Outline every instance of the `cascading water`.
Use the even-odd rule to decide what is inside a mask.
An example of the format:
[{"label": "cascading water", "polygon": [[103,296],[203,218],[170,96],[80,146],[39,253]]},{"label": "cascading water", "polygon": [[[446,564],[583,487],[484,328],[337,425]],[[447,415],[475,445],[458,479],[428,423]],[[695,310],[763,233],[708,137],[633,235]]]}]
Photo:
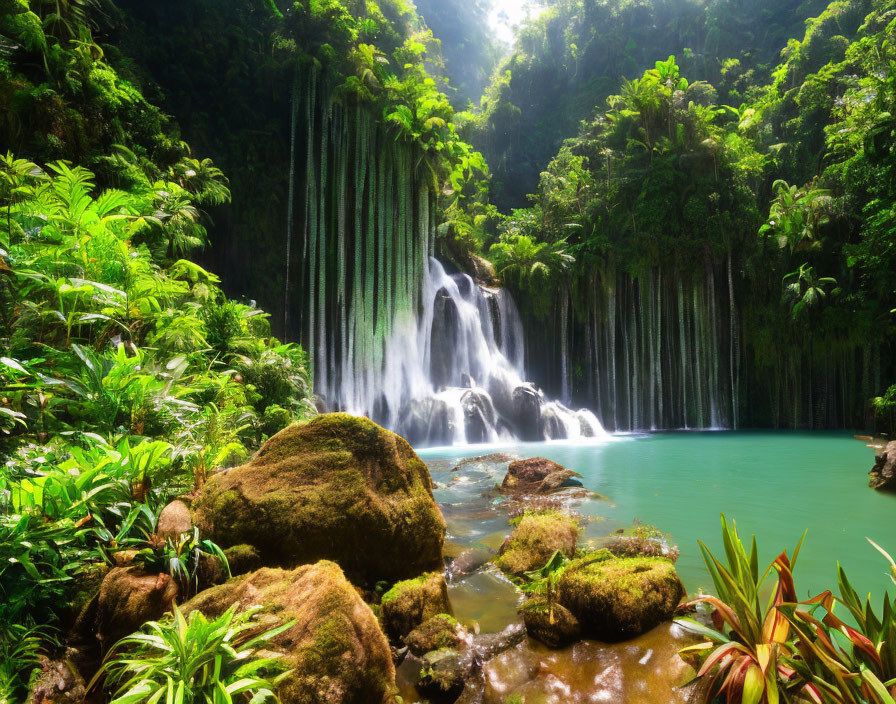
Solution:
[{"label": "cascading water", "polygon": [[449,275],[438,261],[431,259],[423,281],[422,301],[419,315],[405,319],[392,330],[381,365],[356,368],[319,392],[334,406],[352,413],[367,415],[418,445],[442,445],[492,442],[515,439],[529,440],[608,437],[595,416],[588,410],[573,411],[557,401],[549,401],[536,387],[524,380],[525,358],[522,324],[512,297],[505,290],[482,287],[465,274]]}]

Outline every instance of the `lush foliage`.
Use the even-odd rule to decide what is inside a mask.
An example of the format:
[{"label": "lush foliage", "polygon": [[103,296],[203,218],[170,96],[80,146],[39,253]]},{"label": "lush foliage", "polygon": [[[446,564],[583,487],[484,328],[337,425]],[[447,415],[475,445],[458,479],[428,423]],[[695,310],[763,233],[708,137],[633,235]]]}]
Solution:
[{"label": "lush foliage", "polygon": [[133,164],[131,189],[97,191],[91,172],[58,161],[45,169],[8,155],[1,160],[3,228],[0,238],[0,336],[5,354],[0,360],[0,380],[4,463],[0,467],[0,620],[6,623],[48,623],[66,617],[72,590],[121,547],[141,548],[146,566],[175,575],[187,597],[195,587],[198,562],[204,555],[223,557],[218,549],[194,534],[162,543],[155,537],[156,517],[170,498],[202,482],[211,469],[239,462],[269,434],[310,412],[308,367],[302,349],[272,340],[266,318],[259,310],[225,299],[213,274],[177,256],[204,233],[195,204],[226,196],[226,188],[211,165],[188,161],[173,168],[165,181],[152,181]]},{"label": "lush foliage", "polygon": [[526,196],[537,188],[539,175],[564,141],[613,92],[624,77],[637,77],[662,57],[675,53],[688,76],[719,84],[726,77],[722,102],[740,102],[726,88],[738,78],[756,83],[767,77],[783,45],[801,33],[804,20],[825,8],[824,0],[805,3],[756,0],[747,3],[721,2],[701,3],[684,0],[643,1],[639,0],[551,0],[543,14],[522,27],[513,53],[499,68],[482,101],[481,112],[472,121],[468,137],[483,152],[494,173],[494,198],[504,213],[524,205]]},{"label": "lush foliage", "polygon": [[254,620],[258,609],[236,613],[235,605],[216,619],[209,619],[196,610],[186,618],[176,606],[172,617],[145,624],[141,632],[124,638],[114,646],[93,682],[105,676],[105,686],[115,689],[110,704],[169,702],[176,704],[230,704],[243,701],[257,703],[278,701],[274,691],[277,681],[283,677],[285,666],[274,657],[260,653],[270,640],[290,627],[291,622],[268,630]]}]

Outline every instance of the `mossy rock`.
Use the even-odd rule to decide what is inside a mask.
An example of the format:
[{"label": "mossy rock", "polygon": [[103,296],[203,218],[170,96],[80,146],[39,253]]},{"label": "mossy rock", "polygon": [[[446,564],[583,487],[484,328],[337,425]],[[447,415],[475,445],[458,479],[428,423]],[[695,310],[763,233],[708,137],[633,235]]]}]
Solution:
[{"label": "mossy rock", "polygon": [[383,595],[381,603],[381,617],[384,629],[388,636],[397,642],[426,621],[440,614],[451,614],[451,609],[444,576],[438,572],[424,574],[414,579],[399,582]]},{"label": "mossy rock", "polygon": [[685,593],[673,564],[668,559],[645,557],[621,558],[612,556],[607,550],[569,562],[558,583],[557,600],[574,614],[581,624],[583,635],[611,642],[632,638],[648,631],[671,618]]},{"label": "mossy rock", "polygon": [[156,620],[171,611],[179,590],[175,581],[167,574],[147,573],[139,567],[128,567],[111,569],[104,578],[99,591],[96,616],[96,630],[103,652],[107,652],[118,640],[138,630],[147,621]]},{"label": "mossy rock", "polygon": [[260,569],[263,565],[262,559],[260,553],[254,546],[248,545],[235,545],[224,550],[224,554],[227,559],[231,574],[234,576],[242,575]]},{"label": "mossy rock", "polygon": [[539,641],[552,648],[560,648],[576,641],[581,637],[581,627],[577,618],[567,608],[556,602],[551,604],[542,596],[530,598],[519,610],[525,623],[527,634],[532,638]]},{"label": "mossy rock", "polygon": [[392,700],[395,693],[395,672],[388,643],[368,605],[361,598],[337,564],[326,560],[291,570],[264,568],[201,593],[182,607],[185,614],[198,610],[210,617],[216,617],[235,603],[240,611],[260,604],[264,607],[259,617],[272,626],[293,621],[289,628],[269,642],[271,649],[282,653],[292,672],[276,691],[284,704],[376,704]]},{"label": "mossy rock", "polygon": [[420,656],[432,651],[447,648],[457,648],[461,642],[460,627],[456,619],[449,614],[439,614],[427,620],[408,634],[404,640],[412,654]]},{"label": "mossy rock", "polygon": [[441,566],[445,522],[433,498],[430,473],[405,440],[368,420],[343,414],[328,414],[283,430],[266,442],[252,462],[211,477],[193,504],[195,521],[205,535],[224,547],[244,544],[256,547],[265,565],[287,567],[328,559],[338,562],[349,576],[368,583],[405,579]]},{"label": "mossy rock", "polygon": [[496,561],[497,566],[506,573],[516,576],[520,576],[527,572],[542,568],[551,558],[555,552],[560,551],[571,557],[575,552],[578,539],[578,524],[571,515],[556,511],[545,511],[537,513],[529,513],[522,516],[502,549],[501,554]]}]

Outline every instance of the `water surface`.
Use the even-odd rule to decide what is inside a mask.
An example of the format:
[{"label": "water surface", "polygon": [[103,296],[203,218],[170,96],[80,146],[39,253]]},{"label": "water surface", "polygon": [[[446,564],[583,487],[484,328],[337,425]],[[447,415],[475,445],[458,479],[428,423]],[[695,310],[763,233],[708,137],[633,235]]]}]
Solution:
[{"label": "water surface", "polygon": [[840,560],[857,590],[879,594],[889,585],[885,561],[866,540],[866,535],[896,555],[896,497],[868,489],[867,472],[873,462],[872,450],[846,433],[747,432],[688,432],[619,437],[604,443],[524,443],[497,447],[435,448],[418,451],[429,465],[437,485],[436,500],[442,505],[449,527],[449,545],[495,544],[507,530],[506,518],[493,510],[498,497],[481,497],[482,491],[499,482],[507,465],[490,468],[467,467],[458,472],[450,471],[458,459],[500,450],[526,457],[545,456],[581,473],[584,487],[607,496],[613,503],[589,500],[578,508],[580,513],[601,519],[587,525],[586,537],[596,537],[639,519],[669,533],[682,552],[677,566],[688,591],[711,588],[696,542],[703,539],[714,551],[721,551],[719,514],[735,519],[742,539],[756,533],[762,560],[767,563],[781,550],[791,550],[805,529],[808,533],[796,568],[797,584],[801,596],[836,587],[836,563]]}]

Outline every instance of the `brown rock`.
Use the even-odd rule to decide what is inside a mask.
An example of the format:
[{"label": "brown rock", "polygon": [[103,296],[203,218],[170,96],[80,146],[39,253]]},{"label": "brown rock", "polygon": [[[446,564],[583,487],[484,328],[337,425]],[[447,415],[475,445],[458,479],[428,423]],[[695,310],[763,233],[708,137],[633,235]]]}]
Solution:
[{"label": "brown rock", "polygon": [[528,494],[549,493],[559,488],[570,479],[579,475],[557,463],[545,458],[537,457],[511,462],[508,467],[508,472],[503,481],[501,489],[502,493],[521,494]]},{"label": "brown rock", "polygon": [[523,617],[528,635],[551,648],[560,648],[578,640],[581,636],[581,627],[577,618],[567,609],[559,603],[550,603],[543,597],[534,597],[525,603],[519,610]]},{"label": "brown rock", "polygon": [[361,598],[335,563],[322,561],[312,565],[301,566],[291,571],[265,568],[201,593],[182,607],[185,614],[198,610],[210,617],[216,617],[235,603],[239,611],[263,604],[260,618],[272,627],[289,621],[294,623],[270,642],[270,648],[282,654],[293,671],[277,690],[283,704],[375,704],[390,701],[395,692],[395,673],[389,646],[370,608]]},{"label": "brown rock", "polygon": [[869,474],[870,478],[869,484],[871,488],[879,490],[896,491],[896,441],[890,441],[881,452],[876,455],[876,460],[874,466]]},{"label": "brown rock", "polygon": [[103,580],[98,597],[96,622],[97,634],[104,652],[108,651],[118,640],[138,630],[147,621],[158,619],[171,610],[178,593],[177,584],[168,574],[150,574],[137,567],[113,568]]},{"label": "brown rock", "polygon": [[174,539],[179,538],[182,534],[191,532],[193,528],[192,520],[190,510],[184,502],[176,499],[164,508],[159,516],[156,531],[157,535],[164,539],[172,538]]}]

